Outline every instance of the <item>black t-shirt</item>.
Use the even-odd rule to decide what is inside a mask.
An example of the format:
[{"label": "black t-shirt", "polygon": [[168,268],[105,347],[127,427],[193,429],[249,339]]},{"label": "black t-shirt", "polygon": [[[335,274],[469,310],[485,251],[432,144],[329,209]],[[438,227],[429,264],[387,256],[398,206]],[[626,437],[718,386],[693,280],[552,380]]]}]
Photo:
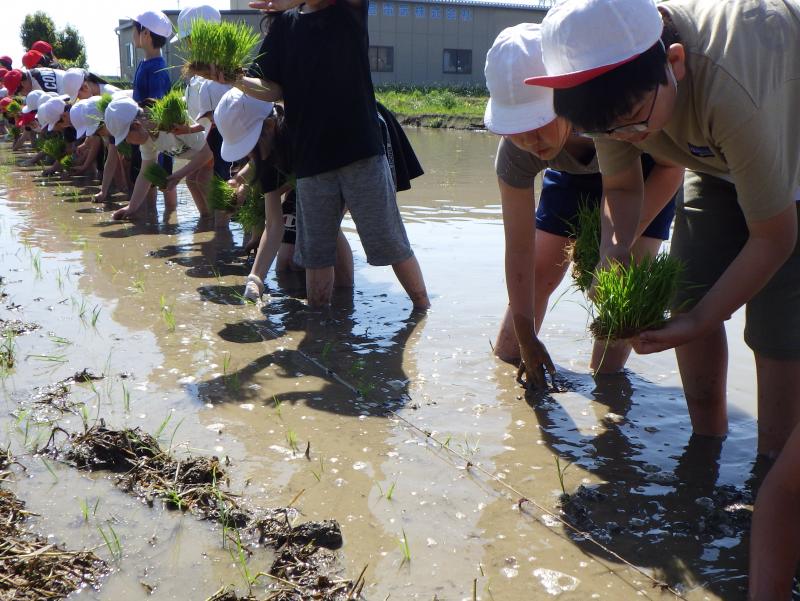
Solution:
[{"label": "black t-shirt", "polygon": [[287,122],[292,140],[295,173],[298,178],[320,174],[384,152],[377,118],[375,98],[369,69],[367,20],[368,0],[363,0],[360,6],[354,7],[346,0],[340,0],[335,4],[311,13],[300,13],[303,5],[276,16],[261,47],[258,58],[250,70],[253,75],[278,83],[283,89]]},{"label": "black t-shirt", "polygon": [[283,172],[272,159],[268,159],[259,163],[257,170],[257,174],[260,184],[261,192],[265,194],[279,189],[289,180],[290,174]]}]

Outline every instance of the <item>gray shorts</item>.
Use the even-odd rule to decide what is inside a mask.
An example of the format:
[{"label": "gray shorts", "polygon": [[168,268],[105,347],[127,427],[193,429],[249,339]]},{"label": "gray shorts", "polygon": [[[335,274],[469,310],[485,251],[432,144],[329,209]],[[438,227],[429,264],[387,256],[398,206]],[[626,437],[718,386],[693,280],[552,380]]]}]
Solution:
[{"label": "gray shorts", "polygon": [[396,193],[391,171],[385,155],[376,155],[335,170],[297,180],[297,231],[295,253],[295,262],[304,267],[314,269],[334,266],[338,232],[345,208],[349,210],[355,225],[369,264],[377,266],[393,265],[412,257],[413,253],[397,205]]},{"label": "gray shorts", "polygon": [[[735,186],[728,182],[708,175],[686,171],[683,200],[678,202],[670,254],[684,263],[683,283],[673,307],[686,310],[698,302],[713,285],[739,253],[749,237],[748,227],[737,201]],[[794,252],[768,283],[746,305],[745,343],[754,351],[767,358],[790,360],[800,359],[800,238]],[[800,205],[797,217],[800,221]]]}]

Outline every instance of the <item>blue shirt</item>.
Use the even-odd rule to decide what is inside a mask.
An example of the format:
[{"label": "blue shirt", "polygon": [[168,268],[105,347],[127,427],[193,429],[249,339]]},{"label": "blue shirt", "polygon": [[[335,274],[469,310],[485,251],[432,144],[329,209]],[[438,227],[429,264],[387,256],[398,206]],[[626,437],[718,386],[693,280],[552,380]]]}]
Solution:
[{"label": "blue shirt", "polygon": [[158,99],[166,95],[171,90],[171,83],[166,62],[162,56],[143,60],[138,64],[133,83],[133,98],[136,102],[140,102],[148,98]]}]

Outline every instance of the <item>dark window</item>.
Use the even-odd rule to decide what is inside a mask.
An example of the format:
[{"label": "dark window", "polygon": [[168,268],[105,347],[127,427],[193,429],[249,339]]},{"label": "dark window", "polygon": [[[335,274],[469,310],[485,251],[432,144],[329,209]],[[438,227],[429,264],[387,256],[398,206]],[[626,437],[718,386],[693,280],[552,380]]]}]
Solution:
[{"label": "dark window", "polygon": [[454,49],[444,49],[443,54],[443,73],[467,74],[471,74],[472,70],[472,50]]},{"label": "dark window", "polygon": [[393,47],[387,46],[370,46],[368,51],[370,68],[371,72],[393,72]]}]

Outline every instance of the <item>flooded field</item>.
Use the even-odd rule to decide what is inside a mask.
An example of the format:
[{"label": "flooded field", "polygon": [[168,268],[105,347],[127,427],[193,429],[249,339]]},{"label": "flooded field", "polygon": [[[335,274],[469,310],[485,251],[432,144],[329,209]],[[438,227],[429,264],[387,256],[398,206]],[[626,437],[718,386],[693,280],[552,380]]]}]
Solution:
[{"label": "flooded field", "polygon": [[[337,520],[343,537],[330,578],[366,582],[360,595],[370,600],[690,599],[746,599],[747,530],[755,449],[755,377],[751,356],[741,341],[743,314],[728,322],[731,351],[729,384],[731,433],[722,444],[692,438],[673,353],[631,358],[627,374],[594,380],[587,372],[590,354],[586,302],[563,283],[542,334],[559,372],[559,392],[527,400],[514,380],[514,369],[494,359],[490,348],[505,306],[502,223],[493,167],[496,137],[472,132],[409,131],[427,174],[398,199],[432,299],[428,315],[415,314],[390,269],[367,266],[351,221],[343,224],[356,256],[356,291],[336,298],[331,314],[309,312],[303,302],[302,280],[269,277],[265,304],[244,304],[240,295],[250,263],[240,252],[242,233],[201,229],[186,189],[170,222],[139,225],[111,222],[111,208],[90,204],[94,183],[41,178],[40,171],[15,166],[22,156],[0,147],[0,320],[41,326],[3,339],[13,347],[15,363],[3,376],[0,446],[9,446],[18,463],[1,487],[18,495],[30,513],[25,528],[71,550],[93,550],[108,566],[99,588],[86,587],[81,598],[205,600],[226,587],[265,600],[282,579],[264,574],[276,558],[275,545],[236,541],[236,525],[186,510],[189,494],[169,487],[161,496],[128,490],[110,470],[85,471],[53,448],[67,444],[67,435],[102,424],[111,429],[138,428],[171,456],[177,473],[191,456],[217,459],[222,479],[213,488],[253,512],[289,507],[286,523]],[[41,387],[67,380],[65,398],[43,400]]]}]

